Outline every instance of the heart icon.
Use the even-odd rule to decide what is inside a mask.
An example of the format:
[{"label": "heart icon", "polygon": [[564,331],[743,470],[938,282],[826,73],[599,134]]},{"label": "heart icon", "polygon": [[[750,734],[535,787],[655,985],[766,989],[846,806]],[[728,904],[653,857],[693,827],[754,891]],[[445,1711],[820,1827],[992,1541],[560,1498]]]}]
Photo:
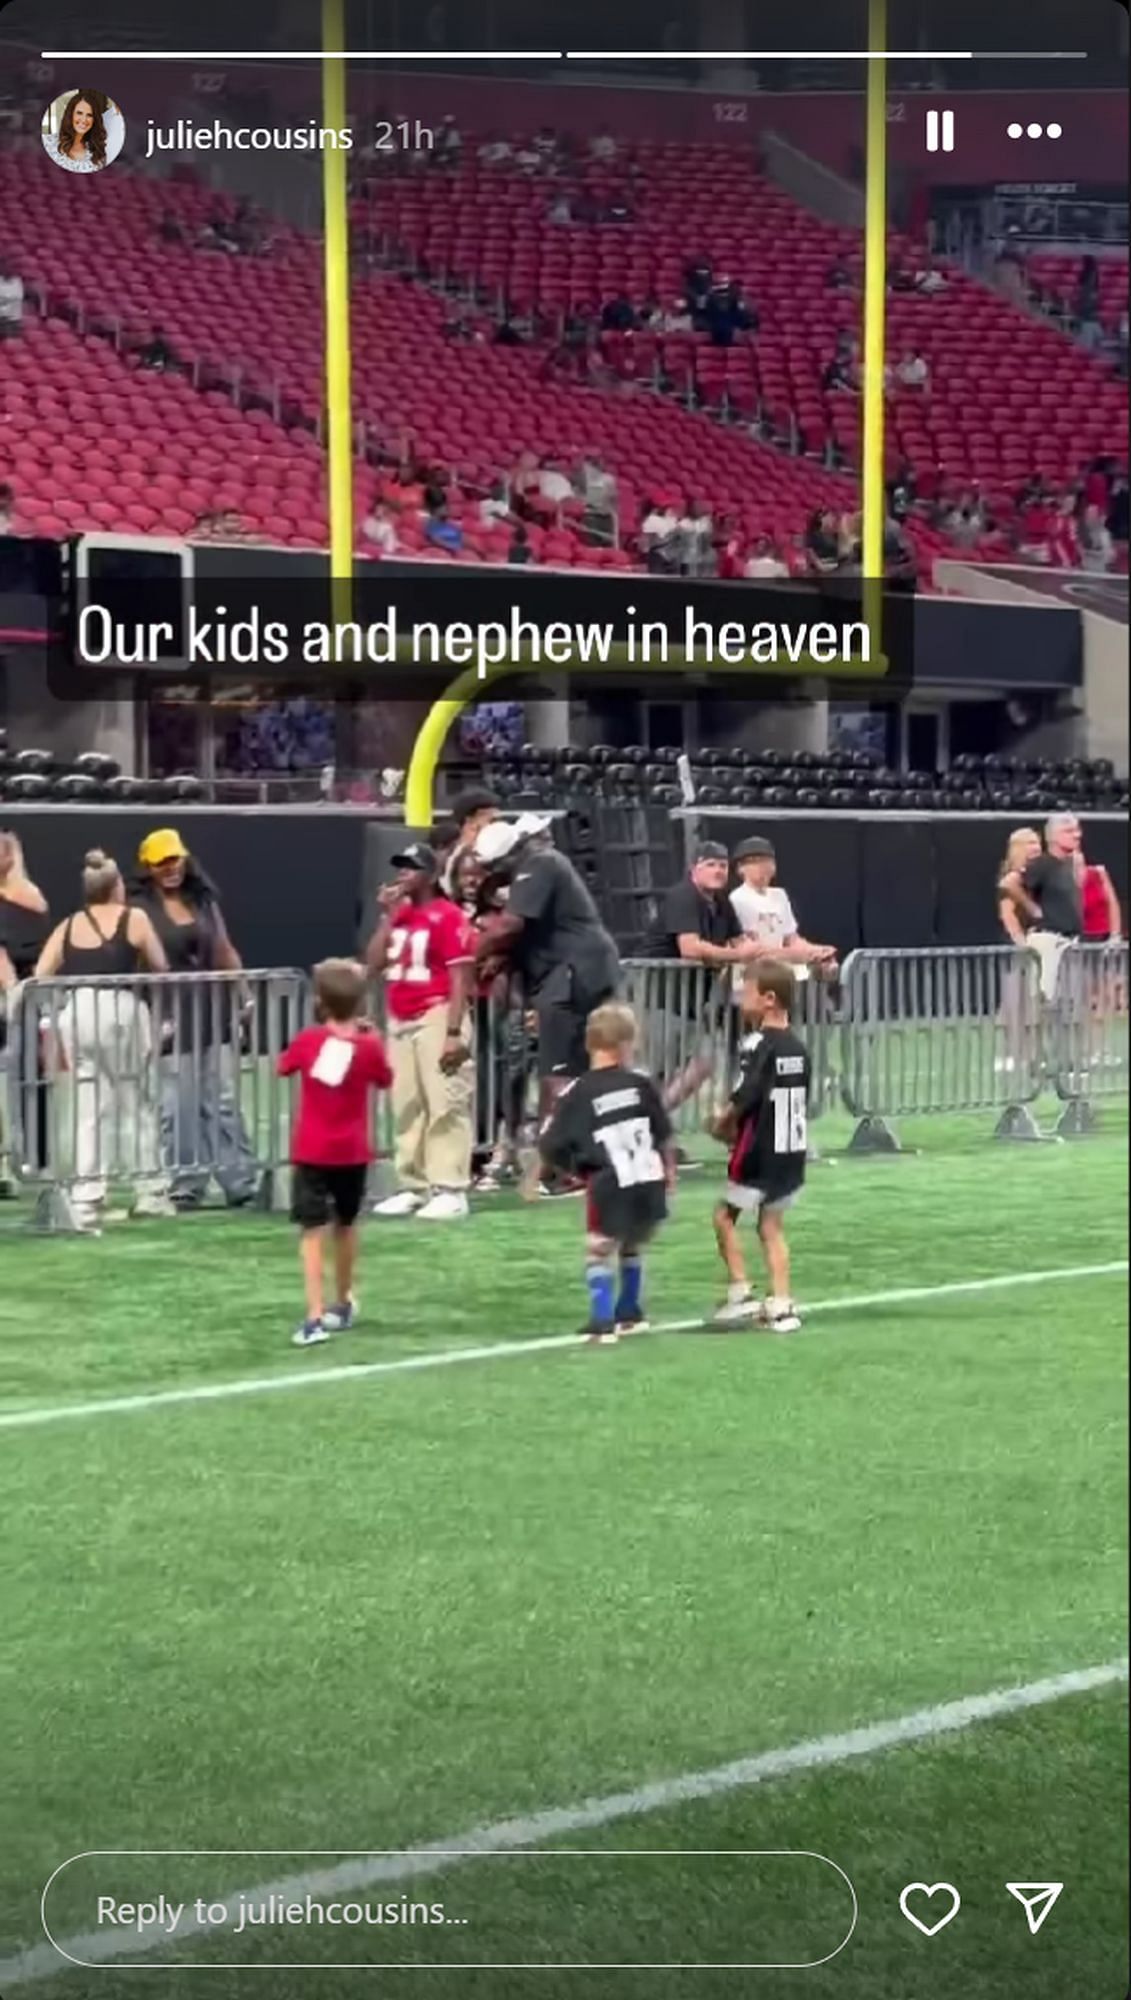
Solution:
[{"label": "heart icon", "polygon": [[[920,1881],[905,1886],[900,1896],[900,1908],[904,1916],[927,1937],[933,1937],[947,1925],[959,1912],[961,1901],[958,1891],[951,1884],[937,1883],[929,1886]],[[909,1898],[920,1895],[930,1903],[939,1896],[949,1898],[950,1907],[932,1923],[926,1922],[909,1907]]]}]

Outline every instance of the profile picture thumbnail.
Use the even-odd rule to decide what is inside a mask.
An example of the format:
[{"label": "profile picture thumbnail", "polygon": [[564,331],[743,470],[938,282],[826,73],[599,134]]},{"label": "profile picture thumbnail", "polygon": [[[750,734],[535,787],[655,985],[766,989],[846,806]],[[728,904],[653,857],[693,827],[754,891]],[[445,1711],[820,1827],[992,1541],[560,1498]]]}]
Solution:
[{"label": "profile picture thumbnail", "polygon": [[94,173],[111,164],[121,151],[125,136],[125,125],[120,109],[105,91],[80,87],[65,92],[54,99],[44,113],[41,126],[42,143],[49,159],[63,170],[74,173]]}]

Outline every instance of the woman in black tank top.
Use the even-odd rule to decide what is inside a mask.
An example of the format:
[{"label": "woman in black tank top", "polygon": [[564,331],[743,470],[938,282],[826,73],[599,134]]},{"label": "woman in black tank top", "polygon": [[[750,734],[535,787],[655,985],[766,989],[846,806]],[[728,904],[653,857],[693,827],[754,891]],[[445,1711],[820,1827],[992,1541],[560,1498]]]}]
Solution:
[{"label": "woman in black tank top", "polygon": [[145,995],[128,977],[142,971],[159,974],[167,972],[167,958],[149,919],[142,910],[127,907],[122,876],[113,860],[97,849],[87,855],[82,878],[83,906],[54,929],[38,960],[34,977],[43,983],[39,1006],[62,1051],[74,1088],[60,1100],[64,1113],[60,1144],[72,1172],[71,1203],[79,1227],[94,1230],[111,1174],[133,1181],[136,1212],[169,1212],[168,1194],[158,1150],[152,1023]]}]

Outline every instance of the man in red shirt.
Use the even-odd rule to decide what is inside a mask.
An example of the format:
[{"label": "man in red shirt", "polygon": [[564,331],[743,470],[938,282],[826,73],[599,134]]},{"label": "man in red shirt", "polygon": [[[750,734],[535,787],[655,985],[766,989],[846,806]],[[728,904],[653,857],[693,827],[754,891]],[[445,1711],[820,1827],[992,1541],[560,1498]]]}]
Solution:
[{"label": "man in red shirt", "polygon": [[397,879],[379,892],[380,921],[366,953],[369,971],[384,974],[392,1064],[397,1168],[401,1189],[374,1208],[378,1216],[416,1216],[426,1220],[450,1220],[467,1215],[472,1143],[471,1101],[473,1085],[469,1020],[474,942],[467,916],[440,892],[438,860],[432,847],[416,841],[394,856]]},{"label": "man in red shirt", "polygon": [[[364,1196],[368,1164],[372,1158],[370,1092],[390,1087],[392,1074],[380,1036],[359,1021],[367,984],[364,969],[352,960],[327,960],[315,968],[314,979],[318,1025],[303,1029],[278,1059],[278,1074],[302,1078],[292,1141],[292,1218],[301,1230],[301,1252],[306,1294],[306,1318],[294,1336],[294,1344],[305,1347],[323,1343],[331,1333],[345,1330],[355,1322],[357,1307],[353,1287],[358,1245],[356,1222]],[[323,1253],[327,1226],[332,1224],[337,1303],[325,1310],[323,1285]]]}]

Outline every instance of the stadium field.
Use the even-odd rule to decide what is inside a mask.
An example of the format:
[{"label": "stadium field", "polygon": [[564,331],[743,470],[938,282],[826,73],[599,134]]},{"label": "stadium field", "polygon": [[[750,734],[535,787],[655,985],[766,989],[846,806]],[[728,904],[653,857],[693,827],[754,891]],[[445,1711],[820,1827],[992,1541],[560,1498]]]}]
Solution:
[{"label": "stadium field", "polygon": [[[1115,2000],[1124,1990],[1126,1128],[1073,1145],[998,1147],[954,1124],[924,1127],[918,1154],[815,1164],[793,1231],[798,1296],[815,1309],[797,1337],[658,1330],[595,1353],[568,1340],[582,1313],[578,1206],[484,1204],[469,1225],[373,1224],[366,1234],[362,1325],[326,1349],[299,1356],[287,1343],[299,1294],[292,1232],[278,1218],[217,1216],[109,1229],[98,1242],[0,1236],[0,1434],[7,1571],[0,1650],[5,1686],[5,1821],[0,1849],[0,1991],[86,1999],[339,1995],[815,1995],[820,2000],[983,2000],[1008,1992]],[[717,1176],[689,1174],[650,1266],[649,1307],[659,1328],[698,1321],[720,1293],[708,1218]],[[443,1905],[445,1924],[238,1923],[239,1899],[341,1897]],[[141,1900],[224,1901],[228,1920],[180,1923],[170,1940],[95,1924],[98,1896]],[[900,1890],[913,1882],[956,1886],[959,1915],[931,1939],[900,1915]],[[48,1897],[52,1936],[95,1970],[68,1965],[43,1941],[39,1893],[69,1855],[142,1849],[224,1852],[100,1855],[60,1874]],[[1006,1882],[1064,1882],[1037,1937]],[[462,1858],[373,1852],[466,1843],[500,1852]],[[801,1850],[837,1864],[756,1862],[734,1851]],[[608,1970],[703,1965],[815,1965],[815,1970]]]}]

